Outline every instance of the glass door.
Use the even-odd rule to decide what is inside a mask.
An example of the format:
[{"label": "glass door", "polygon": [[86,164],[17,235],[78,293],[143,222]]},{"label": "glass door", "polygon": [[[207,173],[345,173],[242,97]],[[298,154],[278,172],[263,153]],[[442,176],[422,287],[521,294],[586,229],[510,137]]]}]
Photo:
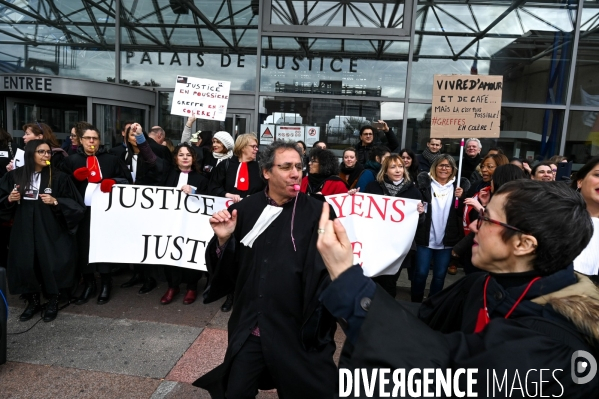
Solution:
[{"label": "glass door", "polygon": [[145,132],[148,132],[152,128],[148,124],[148,107],[140,108],[130,104],[125,105],[109,101],[111,102],[93,103],[93,124],[100,130],[102,144],[108,149],[123,143],[123,139],[121,131],[125,123],[137,122],[141,124]]}]

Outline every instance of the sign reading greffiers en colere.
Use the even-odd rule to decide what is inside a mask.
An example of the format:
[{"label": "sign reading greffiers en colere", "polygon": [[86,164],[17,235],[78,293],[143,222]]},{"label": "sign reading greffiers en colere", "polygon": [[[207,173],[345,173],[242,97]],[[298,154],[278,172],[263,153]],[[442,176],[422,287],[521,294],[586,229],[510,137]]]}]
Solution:
[{"label": "sign reading greffiers en colere", "polygon": [[[138,61],[140,65],[165,65],[192,66],[203,67],[205,63],[204,57],[213,56],[220,57],[220,66],[224,68],[232,67],[245,68],[245,55],[241,54],[221,54],[187,53],[179,53],[143,52],[141,57],[137,61],[136,52],[127,52],[126,57],[127,64]],[[315,71],[322,71],[329,70],[333,72],[357,72],[358,58],[350,58],[346,59],[339,57],[314,57],[292,56],[276,55],[278,56],[264,56],[263,59],[262,69],[275,68],[281,70],[290,66],[291,70],[296,71],[300,70]]]}]

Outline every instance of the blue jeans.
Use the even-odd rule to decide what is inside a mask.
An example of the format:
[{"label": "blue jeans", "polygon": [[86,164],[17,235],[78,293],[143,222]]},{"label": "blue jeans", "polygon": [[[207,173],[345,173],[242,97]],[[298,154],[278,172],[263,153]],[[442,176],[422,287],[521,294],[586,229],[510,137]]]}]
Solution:
[{"label": "blue jeans", "polygon": [[451,248],[445,249],[432,249],[428,247],[417,245],[416,266],[412,280],[411,292],[413,300],[421,301],[423,297],[427,277],[430,269],[431,259],[433,260],[433,277],[431,283],[429,296],[435,294],[443,289],[444,281],[451,258]]}]

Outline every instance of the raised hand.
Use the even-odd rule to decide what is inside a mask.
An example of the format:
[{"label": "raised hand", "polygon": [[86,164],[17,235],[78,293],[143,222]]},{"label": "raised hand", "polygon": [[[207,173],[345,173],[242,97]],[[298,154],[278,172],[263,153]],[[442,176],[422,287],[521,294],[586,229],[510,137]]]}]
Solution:
[{"label": "raised hand", "polygon": [[225,244],[234,232],[236,226],[237,216],[237,210],[234,210],[231,215],[227,209],[215,212],[209,220],[209,221],[212,228],[219,241],[219,247]]},{"label": "raised hand", "polygon": [[317,247],[322,257],[332,280],[336,279],[338,276],[353,265],[353,253],[351,243],[344,228],[339,219],[332,221],[329,218],[329,204],[325,201],[318,226],[318,236]]}]

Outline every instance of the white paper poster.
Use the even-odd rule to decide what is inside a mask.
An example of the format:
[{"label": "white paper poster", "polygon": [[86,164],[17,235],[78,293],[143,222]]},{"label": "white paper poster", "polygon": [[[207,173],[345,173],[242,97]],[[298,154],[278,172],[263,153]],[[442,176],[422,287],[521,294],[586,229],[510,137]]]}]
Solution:
[{"label": "white paper poster", "polygon": [[206,270],[204,253],[206,246],[214,235],[208,220],[214,212],[221,210],[232,204],[232,199],[200,195],[188,195],[174,188],[132,185],[115,185],[110,193],[104,193],[100,190],[94,191],[91,209],[91,221],[89,262],[146,264],[179,266],[199,270]]},{"label": "white paper poster", "polygon": [[307,147],[311,147],[315,144],[314,143],[320,140],[320,127],[312,126],[306,126],[305,129],[305,142]]},{"label": "white paper poster", "polygon": [[24,152],[21,148],[17,149],[14,159],[14,169],[18,168],[24,165]]},{"label": "white paper poster", "polygon": [[279,140],[289,141],[293,142],[300,141],[305,141],[304,132],[304,126],[277,126],[276,133],[276,138]]},{"label": "white paper poster", "polygon": [[259,141],[261,145],[267,145],[273,143],[276,138],[275,134],[276,132],[276,126],[271,124],[261,124],[260,127],[260,134]]},{"label": "white paper poster", "polygon": [[394,275],[398,270],[411,247],[416,231],[419,215],[417,211],[418,200],[369,194],[356,193],[355,195],[341,194],[326,197],[327,202],[332,206],[337,216],[345,228],[352,245],[354,256],[354,263],[362,266],[364,275],[371,277],[382,275]]},{"label": "white paper poster", "polygon": [[171,110],[171,114],[185,116],[194,116],[199,119],[205,119],[225,121],[230,89],[230,82],[182,76],[178,76],[176,81]]}]

